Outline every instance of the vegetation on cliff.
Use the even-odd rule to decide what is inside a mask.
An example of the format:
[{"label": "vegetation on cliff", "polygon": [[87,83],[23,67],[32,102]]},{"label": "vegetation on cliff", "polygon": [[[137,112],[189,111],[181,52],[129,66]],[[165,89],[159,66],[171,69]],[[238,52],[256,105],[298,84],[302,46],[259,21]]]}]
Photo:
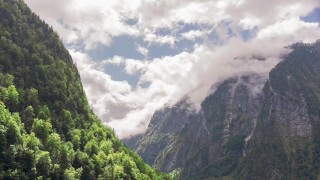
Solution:
[{"label": "vegetation on cliff", "polygon": [[111,129],[104,126],[93,113],[88,104],[76,67],[69,54],[52,28],[50,27],[28,8],[22,0],[0,0],[0,138],[0,179],[100,179],[171,179],[168,175],[162,173],[145,164],[139,156],[124,146]]}]

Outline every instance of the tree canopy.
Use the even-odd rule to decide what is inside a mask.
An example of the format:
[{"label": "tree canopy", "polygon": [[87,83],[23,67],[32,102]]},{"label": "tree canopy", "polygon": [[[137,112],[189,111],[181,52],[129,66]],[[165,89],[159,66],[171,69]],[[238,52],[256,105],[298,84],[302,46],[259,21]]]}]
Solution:
[{"label": "tree canopy", "polygon": [[130,150],[119,140],[111,129],[104,126],[93,113],[89,106],[76,68],[68,52],[64,47],[56,33],[50,27],[28,8],[22,0],[0,0],[0,108],[0,179],[123,179],[171,179],[171,177],[156,170],[144,163],[140,157]]}]

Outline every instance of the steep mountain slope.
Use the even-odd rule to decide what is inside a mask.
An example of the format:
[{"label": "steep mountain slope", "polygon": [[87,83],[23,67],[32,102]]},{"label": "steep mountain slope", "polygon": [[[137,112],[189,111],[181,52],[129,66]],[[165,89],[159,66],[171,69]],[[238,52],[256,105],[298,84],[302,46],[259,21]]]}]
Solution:
[{"label": "steep mountain slope", "polygon": [[175,144],[175,136],[180,133],[185,124],[189,122],[190,120],[194,118],[194,113],[192,109],[185,99],[171,108],[165,108],[161,110],[156,112],[153,116],[151,121],[149,124],[148,129],[146,133],[143,138],[139,141],[139,145],[136,150],[139,154],[143,154],[145,161],[150,164],[159,164],[158,160],[161,161],[161,155],[165,153],[166,150]]},{"label": "steep mountain slope", "polygon": [[247,155],[244,161],[244,165],[241,170],[241,177],[249,177],[252,179],[259,179],[263,177],[270,179],[320,179],[320,148],[319,144],[320,140],[320,62],[320,41],[313,45],[296,44],[291,47],[295,50],[287,56],[286,60],[277,65],[270,73],[270,79],[266,84],[263,92],[264,98],[260,115],[256,130],[247,148]]},{"label": "steep mountain slope", "polygon": [[[231,178],[240,179],[315,179],[319,178],[319,154],[320,100],[320,41],[312,45],[296,44],[291,47],[293,51],[285,59],[270,72],[269,79],[260,92],[255,89],[261,85],[261,77],[253,75],[231,79],[222,83],[213,94],[209,95],[202,103],[199,113],[190,114],[183,111],[175,116],[170,112],[179,109],[179,104],[171,108],[166,108],[154,114],[152,122],[144,136],[136,145],[136,151],[148,162],[164,171],[168,172],[179,169],[181,179]],[[180,126],[176,132],[169,133],[161,126],[157,125],[156,120],[174,125],[177,119],[179,123],[183,118],[185,123]],[[159,140],[167,143],[159,146]],[[164,139],[164,135],[171,138]]]},{"label": "steep mountain slope", "polygon": [[[176,121],[180,122],[182,118],[186,124],[179,124],[176,132],[166,134],[165,130],[154,125],[150,126],[145,135],[138,143],[136,150],[146,161],[167,172],[182,168],[182,174],[183,178],[198,179],[213,175],[220,176],[224,174],[230,174],[233,167],[237,165],[239,159],[243,154],[245,138],[249,137],[252,133],[254,128],[261,98],[259,94],[255,94],[251,90],[253,79],[259,77],[252,74],[252,78],[246,77],[231,79],[221,84],[216,91],[205,99],[202,103],[200,112],[196,113],[189,110],[188,106],[180,106],[180,103],[171,108],[167,108],[156,113],[151,122],[161,119],[167,123],[175,127]],[[159,135],[164,134],[171,138],[162,140],[169,145],[160,149],[154,144],[152,140],[160,140]],[[153,162],[148,159],[150,154],[157,154]],[[171,113],[178,110],[179,113]]]},{"label": "steep mountain slope", "polygon": [[78,72],[69,54],[60,41],[56,33],[26,6],[22,0],[0,0],[0,114],[0,179],[122,179],[171,179],[168,175],[160,173],[144,163],[140,157],[125,147],[122,143],[109,128],[104,127],[91,110],[89,106],[81,84]]}]

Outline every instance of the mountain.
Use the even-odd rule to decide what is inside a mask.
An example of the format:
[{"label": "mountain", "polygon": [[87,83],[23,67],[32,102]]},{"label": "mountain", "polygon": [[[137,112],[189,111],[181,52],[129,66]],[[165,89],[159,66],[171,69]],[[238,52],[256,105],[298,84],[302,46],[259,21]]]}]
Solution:
[{"label": "mountain", "polygon": [[298,43],[291,46],[292,52],[269,73],[269,78],[266,80],[256,74],[232,78],[220,84],[217,89],[202,102],[199,112],[190,110],[190,106],[180,102],[172,107],[165,107],[155,113],[145,134],[132,146],[145,161],[166,172],[179,172],[180,179],[294,179],[320,179],[320,173],[320,145],[320,40],[313,44],[306,44]]},{"label": "mountain", "polygon": [[161,157],[165,152],[167,150],[175,146],[175,136],[181,132],[182,128],[189,120],[193,119],[193,115],[194,113],[190,105],[185,99],[181,101],[171,108],[165,108],[161,110],[156,112],[153,116],[151,121],[149,124],[148,129],[144,136],[139,142],[139,146],[136,147],[136,151],[143,156],[145,161],[150,164],[160,164],[159,160],[162,161]]},{"label": "mountain", "polygon": [[93,113],[89,106],[81,83],[79,74],[68,52],[64,47],[56,33],[50,27],[28,8],[22,0],[0,0],[0,114],[0,179],[127,179],[171,179],[171,177],[156,170],[145,164],[140,157],[130,150],[118,139],[110,128],[105,127]]},{"label": "mountain", "polygon": [[292,46],[293,52],[288,55],[285,60],[277,65],[270,73],[269,80],[266,84],[263,90],[264,98],[256,130],[247,146],[247,155],[243,162],[242,168],[240,172],[240,177],[249,177],[253,179],[264,177],[271,179],[320,179],[320,163],[319,159],[320,145],[320,83],[320,40],[316,43],[311,45],[307,44],[296,44]]},{"label": "mountain", "polygon": [[[193,179],[202,179],[207,176],[230,173],[240,157],[242,157],[245,139],[250,136],[253,132],[258,113],[259,106],[262,96],[251,91],[254,79],[259,79],[257,75],[252,75],[252,78],[248,77],[243,77],[231,79],[222,83],[215,92],[206,98],[202,103],[202,107],[199,112],[191,111],[189,106],[179,103],[171,108],[166,108],[155,113],[151,121],[152,124],[148,129],[144,136],[139,142],[135,150],[143,157],[146,162],[154,164],[154,166],[166,172],[170,172],[177,169],[182,169],[182,179],[186,178]],[[176,129],[176,131],[169,131],[164,128],[160,128],[152,122],[157,120],[164,124],[171,124],[171,129]],[[152,149],[158,147],[159,142],[166,142],[168,145],[156,150]],[[157,155],[150,161],[150,155]]]}]

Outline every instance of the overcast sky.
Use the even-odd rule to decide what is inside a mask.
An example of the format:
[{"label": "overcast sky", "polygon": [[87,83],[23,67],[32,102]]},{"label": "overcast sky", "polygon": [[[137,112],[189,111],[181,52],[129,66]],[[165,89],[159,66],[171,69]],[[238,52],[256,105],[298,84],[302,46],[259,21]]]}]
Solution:
[{"label": "overcast sky", "polygon": [[175,103],[185,96],[189,97],[196,108],[204,98],[215,90],[215,85],[231,77],[256,73],[264,77],[258,81],[263,84],[271,68],[275,66],[288,51],[284,46],[300,41],[307,42],[313,42],[320,37],[320,0],[271,0],[267,1],[255,0],[107,0],[97,0],[93,1],[83,0],[25,0],[29,7],[56,30],[70,52],[79,70],[82,82],[91,106],[95,112],[103,121],[114,129],[120,138],[126,137],[144,132],[154,111],[165,105],[169,106]]}]

